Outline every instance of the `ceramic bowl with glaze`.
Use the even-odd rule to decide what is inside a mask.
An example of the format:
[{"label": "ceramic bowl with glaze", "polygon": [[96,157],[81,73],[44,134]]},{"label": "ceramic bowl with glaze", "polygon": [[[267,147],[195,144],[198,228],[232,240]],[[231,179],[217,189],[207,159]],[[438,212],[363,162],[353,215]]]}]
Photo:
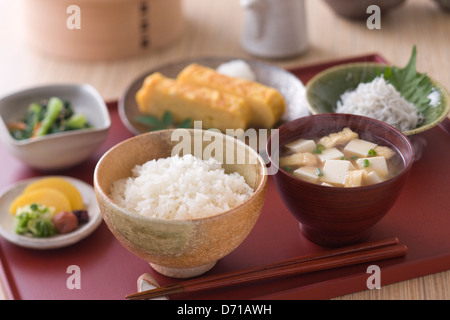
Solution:
[{"label": "ceramic bowl with glaze", "polygon": [[[347,114],[318,114],[296,119],[281,126],[278,131],[268,140],[267,151],[272,164],[279,169],[274,176],[274,180],[277,190],[285,205],[299,222],[302,234],[308,239],[317,244],[330,247],[337,247],[365,241],[370,236],[372,227],[385,216],[398,199],[410,173],[414,159],[414,150],[408,138],[395,128],[383,122],[370,118]],[[276,160],[280,149],[286,144],[299,138],[314,139],[338,132],[347,127],[358,133],[360,138],[397,150],[403,162],[403,168],[395,177],[374,185],[349,188],[324,186],[308,182],[298,178],[280,168]],[[280,148],[272,148],[272,141],[278,141]]]},{"label": "ceramic bowl with glaze", "polygon": [[[384,72],[386,65],[366,62],[368,63],[351,63],[329,68],[319,73],[308,82],[306,89],[306,95],[311,114],[328,113],[335,112],[337,103],[340,99],[341,95],[347,91],[354,90],[361,83],[369,82],[378,75]],[[429,107],[424,113],[424,121],[415,128],[407,131],[403,131],[404,135],[411,136],[426,131],[440,124],[448,115],[450,108],[450,97],[448,91],[438,82],[431,78],[433,87],[438,98],[434,105]]]},{"label": "ceramic bowl with glaze", "polygon": [[[10,153],[27,165],[38,170],[53,171],[66,169],[81,163],[86,160],[99,148],[106,138],[111,125],[110,116],[106,105],[98,91],[89,84],[66,84],[35,87],[13,93],[0,99],[0,136],[1,140]],[[75,111],[86,116],[91,128],[48,134],[41,137],[21,140],[17,140],[12,137],[8,129],[8,123],[17,121],[23,118],[29,105],[34,102],[47,101],[50,97],[57,97],[72,104]]]},{"label": "ceramic bowl with glaze", "polygon": [[[251,231],[259,217],[264,201],[266,191],[267,175],[266,165],[259,154],[240,140],[217,132],[194,129],[172,129],[141,134],[124,141],[108,150],[97,164],[94,175],[94,187],[101,212],[104,220],[111,231],[121,244],[131,252],[149,263],[156,271],[167,276],[183,278],[199,275],[211,269],[217,261],[228,254],[241,244]],[[182,133],[187,142],[192,136],[192,142],[203,151],[214,141],[222,141],[224,150],[235,150],[233,161],[221,159],[226,173],[237,172],[244,177],[247,184],[254,189],[254,193],[241,205],[219,214],[208,217],[184,220],[152,218],[127,210],[113,202],[110,196],[110,190],[113,183],[120,179],[130,177],[132,168],[151,160],[170,157],[175,146],[180,142],[172,136],[173,132]],[[245,160],[236,161],[238,154],[245,155]],[[199,157],[196,153],[199,149],[193,147],[191,153]],[[188,150],[181,150],[180,156],[190,153]],[[225,152],[221,155],[225,157]]]}]

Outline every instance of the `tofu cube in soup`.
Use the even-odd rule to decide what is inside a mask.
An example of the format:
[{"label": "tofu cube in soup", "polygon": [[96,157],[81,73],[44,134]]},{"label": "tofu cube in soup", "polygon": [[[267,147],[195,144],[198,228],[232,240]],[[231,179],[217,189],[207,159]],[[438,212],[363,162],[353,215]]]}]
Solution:
[{"label": "tofu cube in soup", "polygon": [[359,156],[366,157],[369,155],[370,150],[374,150],[377,145],[377,144],[363,140],[359,139],[353,139],[345,146],[344,151],[346,151]]},{"label": "tofu cube in soup", "polygon": [[389,172],[385,158],[381,156],[378,156],[374,157],[356,159],[358,160],[356,162],[360,169],[364,169],[368,172],[374,171],[375,172],[381,177],[383,178],[387,176]]},{"label": "tofu cube in soup", "polygon": [[299,138],[284,146],[284,153],[280,157],[280,164],[281,168],[298,178],[309,182],[319,184],[323,186],[351,188],[377,184],[393,177],[393,173],[398,172],[402,167],[402,163],[398,159],[396,151],[386,146],[380,146],[371,141],[359,138],[359,135],[347,127],[339,132],[334,133],[311,140]]},{"label": "tofu cube in soup", "polygon": [[317,155],[320,160],[324,163],[328,160],[335,160],[340,159],[345,156],[344,155],[344,154],[336,148],[331,148],[329,149],[324,150],[319,154]]},{"label": "tofu cube in soup", "polygon": [[316,148],[316,143],[312,140],[302,139],[298,139],[296,140],[291,142],[285,145],[286,148],[294,152],[300,153],[307,152],[312,153]]},{"label": "tofu cube in soup", "polygon": [[303,180],[315,183],[316,182],[318,182],[319,178],[318,174],[317,173],[316,168],[307,166],[303,167],[301,167],[293,172],[294,176],[295,176]]},{"label": "tofu cube in soup", "polygon": [[364,181],[365,185],[371,185],[379,183],[383,181],[375,171],[371,171],[364,177]]},{"label": "tofu cube in soup", "polygon": [[353,167],[350,161],[344,160],[326,160],[323,170],[323,181],[327,183],[334,184],[343,185],[347,174],[349,170]]}]

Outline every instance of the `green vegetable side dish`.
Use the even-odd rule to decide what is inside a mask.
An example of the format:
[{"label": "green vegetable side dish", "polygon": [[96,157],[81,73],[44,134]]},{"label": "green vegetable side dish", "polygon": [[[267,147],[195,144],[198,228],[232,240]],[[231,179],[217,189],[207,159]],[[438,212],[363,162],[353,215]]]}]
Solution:
[{"label": "green vegetable side dish", "polygon": [[71,103],[62,101],[59,97],[51,97],[48,101],[48,103],[41,103],[35,102],[30,104],[24,116],[24,118],[17,122],[8,123],[8,127],[11,134],[16,140],[21,140],[40,137],[46,135],[56,133],[89,128],[91,127],[84,115],[75,112]]},{"label": "green vegetable side dish", "polygon": [[42,238],[43,237],[49,237],[57,233],[52,220],[55,212],[51,209],[39,204],[31,204],[20,209],[20,211],[16,214],[15,219],[15,232],[21,235],[25,235]]}]

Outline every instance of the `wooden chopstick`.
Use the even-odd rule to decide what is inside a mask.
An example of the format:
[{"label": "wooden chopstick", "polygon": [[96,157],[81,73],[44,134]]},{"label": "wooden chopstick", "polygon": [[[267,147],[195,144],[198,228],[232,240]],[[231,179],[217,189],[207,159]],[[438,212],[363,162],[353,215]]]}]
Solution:
[{"label": "wooden chopstick", "polygon": [[309,255],[298,258],[291,259],[276,263],[233,272],[196,278],[165,286],[129,295],[125,298],[133,300],[140,299],[150,299],[158,297],[182,293],[194,292],[211,289],[269,279],[279,277],[331,269],[363,263],[403,256],[407,253],[407,246],[399,244],[398,238],[389,238],[383,240],[368,242]]}]

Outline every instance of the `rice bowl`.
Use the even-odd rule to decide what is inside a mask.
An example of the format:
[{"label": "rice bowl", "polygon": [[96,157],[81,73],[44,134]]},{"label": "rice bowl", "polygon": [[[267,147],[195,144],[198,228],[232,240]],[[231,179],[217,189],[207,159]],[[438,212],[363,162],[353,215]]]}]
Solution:
[{"label": "rice bowl", "polygon": [[[174,156],[171,151],[178,142],[170,139],[174,130],[164,130],[151,132],[135,136],[116,145],[106,152],[98,162],[94,174],[94,187],[102,216],[108,228],[122,245],[133,254],[148,262],[152,268],[163,275],[180,278],[197,276],[211,269],[217,261],[238,247],[250,233],[259,217],[263,206],[267,187],[267,170],[265,162],[257,152],[238,139],[214,131],[187,129],[190,138],[201,132],[204,138],[200,146],[203,151],[217,139],[223,140],[224,150],[232,149],[236,150],[233,163],[226,161],[225,151],[218,160],[222,163],[225,174],[238,173],[253,190],[252,194],[238,206],[212,216],[188,219],[168,219],[149,217],[127,209],[113,201],[110,191],[114,182],[131,177],[134,167],[156,159],[162,159]],[[238,154],[245,154],[245,163],[237,163]],[[180,157],[192,153],[186,150]]]}]

